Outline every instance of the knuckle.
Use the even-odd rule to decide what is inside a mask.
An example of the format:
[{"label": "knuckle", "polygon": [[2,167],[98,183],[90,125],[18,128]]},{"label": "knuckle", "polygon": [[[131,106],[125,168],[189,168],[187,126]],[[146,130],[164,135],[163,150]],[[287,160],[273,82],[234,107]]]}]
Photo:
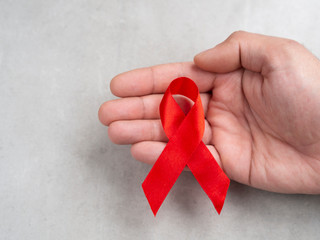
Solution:
[{"label": "knuckle", "polygon": [[246,32],[242,30],[237,30],[239,31],[234,31],[228,38],[227,40],[235,40],[241,38],[245,35],[247,35],[247,32]]}]

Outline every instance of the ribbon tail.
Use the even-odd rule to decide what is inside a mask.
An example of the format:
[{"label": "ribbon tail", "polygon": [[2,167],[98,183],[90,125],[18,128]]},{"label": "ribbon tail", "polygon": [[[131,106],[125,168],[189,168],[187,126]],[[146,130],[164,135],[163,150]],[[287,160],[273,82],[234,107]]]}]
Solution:
[{"label": "ribbon tail", "polygon": [[146,197],[155,217],[160,207],[174,184],[183,170],[186,165],[188,157],[186,157],[182,149],[176,146],[177,144],[173,141],[169,141],[167,145],[155,163],[147,176],[142,184],[142,187]]},{"label": "ribbon tail", "polygon": [[212,202],[219,215],[223,207],[228,188],[229,188],[230,182],[229,178],[225,174],[203,142],[201,141],[199,145],[195,151],[192,155],[187,164],[193,174],[201,186]]}]

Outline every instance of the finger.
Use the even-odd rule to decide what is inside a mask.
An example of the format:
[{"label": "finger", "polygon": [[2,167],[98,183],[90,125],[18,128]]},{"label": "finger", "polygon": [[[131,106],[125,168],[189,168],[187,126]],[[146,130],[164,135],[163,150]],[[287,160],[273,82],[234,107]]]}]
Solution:
[{"label": "finger", "polygon": [[194,59],[195,64],[200,68],[204,70],[219,73],[224,73],[233,71],[242,67],[252,71],[262,73],[270,71],[270,68],[276,67],[277,63],[283,64],[283,59],[279,58],[279,52],[284,52],[284,46],[295,41],[291,40],[251,33],[239,31],[230,35],[226,40],[215,47],[198,54]]},{"label": "finger", "polygon": [[112,122],[120,120],[148,119],[155,119],[159,118],[159,112],[158,108],[163,95],[157,94],[150,95],[141,97],[132,97],[124,98],[108,101],[102,104],[99,110],[99,118],[102,124],[109,126]]},{"label": "finger", "polygon": [[[147,141],[156,141],[167,142],[168,140],[164,131],[160,119],[156,120],[141,120],[119,121],[114,122],[109,126],[108,133],[109,137],[111,141],[117,144],[134,144],[138,142]],[[212,133],[211,128],[207,121],[205,121],[205,129],[202,141],[206,144],[210,144],[212,137]]]},{"label": "finger", "polygon": [[[146,96],[138,97],[131,97],[113,100],[106,102],[100,107],[99,112],[99,118],[101,122],[105,125],[109,126],[112,122],[122,120],[147,119],[159,119],[159,105],[163,95],[159,94],[154,94]],[[184,98],[180,97],[176,97],[175,99],[185,112],[192,106],[192,102],[188,101]],[[200,94],[204,111],[206,115],[206,113],[211,95],[203,93],[204,94]]]},{"label": "finger", "polygon": [[182,63],[178,63],[166,64],[150,67],[138,69],[123,73],[119,75],[112,79],[110,86],[112,93],[117,96],[122,97],[135,96],[139,96],[151,94],[156,93],[163,93],[166,89],[171,81],[176,78],[184,76],[190,78],[195,81],[198,87],[200,92],[206,92],[212,89],[212,84],[215,77],[215,74],[204,71],[195,66],[192,62],[184,62]]},{"label": "finger", "polygon": [[[153,165],[158,158],[165,147],[166,143],[161,142],[145,141],[144,142],[140,142],[132,145],[131,149],[131,153],[134,158],[139,161],[149,164]],[[221,168],[221,162],[220,157],[218,153],[215,148],[211,145],[207,145],[207,147]]]}]

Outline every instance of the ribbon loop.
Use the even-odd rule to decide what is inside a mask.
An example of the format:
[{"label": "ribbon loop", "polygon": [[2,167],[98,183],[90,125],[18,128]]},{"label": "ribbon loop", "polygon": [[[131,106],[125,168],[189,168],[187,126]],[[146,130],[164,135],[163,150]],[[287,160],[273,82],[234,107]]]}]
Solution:
[{"label": "ribbon loop", "polygon": [[[230,181],[224,173],[210,152],[202,141],[205,126],[204,115],[200,95],[196,84],[190,79],[184,77],[173,80],[165,93],[160,105],[160,115],[163,128],[169,139],[168,143],[149,173],[142,185],[145,194],[152,210],[155,215],[169,192],[186,165],[188,166],[195,177],[212,202],[219,214],[222,208]],[[185,115],[172,96],[176,93],[190,98],[194,103],[189,112]]]}]

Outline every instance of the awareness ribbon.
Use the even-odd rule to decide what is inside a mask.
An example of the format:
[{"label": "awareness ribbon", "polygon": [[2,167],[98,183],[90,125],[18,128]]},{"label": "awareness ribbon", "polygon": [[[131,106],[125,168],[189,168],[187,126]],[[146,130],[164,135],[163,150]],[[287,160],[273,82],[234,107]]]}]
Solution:
[{"label": "awareness ribbon", "polygon": [[[162,203],[186,165],[187,165],[201,186],[212,202],[217,212],[221,212],[230,182],[229,178],[225,174],[216,161],[206,146],[202,141],[205,125],[203,108],[198,88],[190,78],[182,77],[172,81],[165,93],[160,104],[160,117],[165,132],[169,140],[165,148],[153,166],[146,178],[142,184],[143,189],[154,215],[156,215]],[[185,96],[195,102],[186,116],[173,97],[174,93]]]}]

